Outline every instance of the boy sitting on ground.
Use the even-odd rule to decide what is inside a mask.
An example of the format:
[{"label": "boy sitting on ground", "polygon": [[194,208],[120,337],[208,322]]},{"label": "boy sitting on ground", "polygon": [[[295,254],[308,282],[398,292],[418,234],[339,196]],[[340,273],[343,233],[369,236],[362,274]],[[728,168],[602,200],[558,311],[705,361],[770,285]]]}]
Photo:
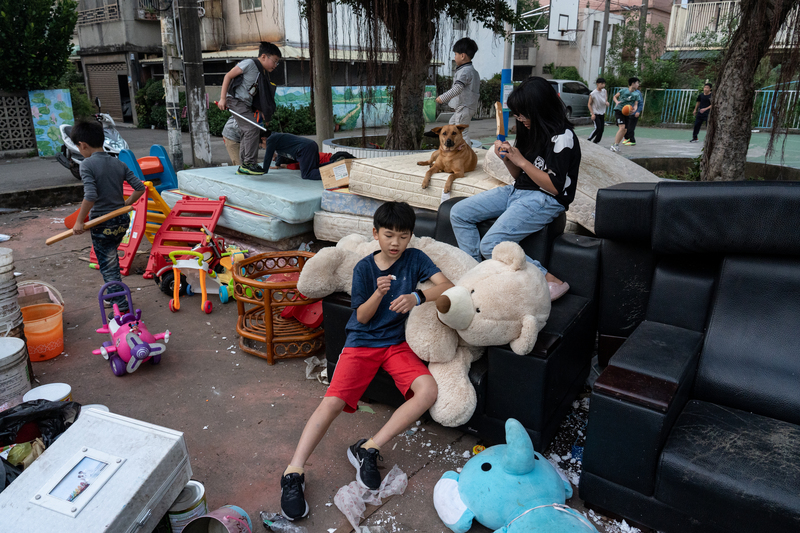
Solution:
[{"label": "boy sitting on ground", "polygon": [[[105,152],[103,147],[104,139],[103,126],[98,122],[79,122],[72,128],[71,139],[85,159],[79,167],[84,189],[84,197],[72,233],[78,235],[84,233],[84,221],[88,214],[93,219],[125,206],[132,205],[141,197],[145,190],[145,186],[123,162]],[[130,224],[129,214],[122,214],[90,229],[92,242],[104,282],[121,281],[120,267],[117,252]],[[127,300],[124,296],[118,296],[111,299],[112,305],[116,303],[123,314],[129,311]],[[123,182],[127,182],[135,191],[125,200],[123,196]],[[107,289],[109,293],[120,292],[124,289],[118,285],[114,285]],[[113,310],[109,315],[109,319],[113,318]]]},{"label": "boy sitting on ground", "polygon": [[468,127],[472,118],[478,109],[480,85],[480,76],[473,66],[472,61],[478,50],[478,46],[474,40],[466,37],[456,41],[453,47],[454,57],[457,67],[454,75],[452,88],[448,91],[436,98],[436,102],[440,104],[449,103],[454,112],[449,122],[452,125],[467,125],[466,129],[462,131],[462,136],[468,147],[471,146],[471,140],[469,136]]},{"label": "boy sitting on ground", "polygon": [[[427,368],[405,342],[405,323],[409,310],[427,300],[434,300],[453,285],[423,252],[413,248],[407,249],[415,224],[415,213],[408,204],[400,202],[386,202],[375,211],[373,235],[380,245],[379,251],[362,259],[354,268],[352,286],[351,306],[354,311],[346,326],[347,338],[330,385],[323,400],[307,422],[290,463],[281,477],[281,513],[290,520],[307,516],[309,507],[304,497],[305,484],[304,465],[334,420],[343,410],[352,413],[356,411],[358,401],[381,366],[389,373],[407,401],[395,411],[387,423],[369,439],[361,439],[347,449],[348,460],[356,468],[356,481],[364,488],[374,490],[379,488],[381,479],[377,466],[381,447],[387,444],[433,405],[438,393],[437,385]],[[418,283],[429,279],[436,285],[424,291],[415,288]]]}]

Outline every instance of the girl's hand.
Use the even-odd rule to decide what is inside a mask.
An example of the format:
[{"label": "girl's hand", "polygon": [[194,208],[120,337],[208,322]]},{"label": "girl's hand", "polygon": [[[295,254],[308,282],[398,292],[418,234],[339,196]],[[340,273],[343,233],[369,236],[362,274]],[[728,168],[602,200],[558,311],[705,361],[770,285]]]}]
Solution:
[{"label": "girl's hand", "polygon": [[389,309],[397,313],[404,314],[410,311],[417,303],[416,297],[412,294],[406,294],[400,296],[391,302]]},{"label": "girl's hand", "polygon": [[527,161],[521,152],[516,148],[505,142],[506,146],[505,148],[507,152],[506,158],[515,165],[520,168]]},{"label": "girl's hand", "polygon": [[504,144],[508,144],[503,141],[497,140],[494,143],[494,148],[495,154],[502,158],[503,157],[504,157],[506,153],[504,149],[502,148]]},{"label": "girl's hand", "polygon": [[389,291],[392,279],[391,276],[383,276],[377,278],[377,287],[376,292],[383,296]]}]

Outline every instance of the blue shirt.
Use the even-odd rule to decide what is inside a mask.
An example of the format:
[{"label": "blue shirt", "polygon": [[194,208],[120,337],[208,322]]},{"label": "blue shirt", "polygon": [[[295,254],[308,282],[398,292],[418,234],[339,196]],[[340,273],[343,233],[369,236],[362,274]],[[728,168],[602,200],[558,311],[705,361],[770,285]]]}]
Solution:
[{"label": "blue shirt", "polygon": [[[374,256],[377,252],[360,260],[354,268],[352,284],[351,306],[354,311],[346,326],[347,337],[345,347],[386,347],[402,343],[405,339],[405,332],[404,328],[408,313],[397,313],[389,309],[391,302],[402,295],[411,293],[417,288],[417,284],[428,279],[440,271],[427,255],[415,248],[407,248],[388,270],[381,270],[375,263]],[[372,318],[364,325],[357,320],[357,308],[367,301],[377,289],[377,277],[394,275],[397,280],[392,280],[390,290],[385,294]]]}]

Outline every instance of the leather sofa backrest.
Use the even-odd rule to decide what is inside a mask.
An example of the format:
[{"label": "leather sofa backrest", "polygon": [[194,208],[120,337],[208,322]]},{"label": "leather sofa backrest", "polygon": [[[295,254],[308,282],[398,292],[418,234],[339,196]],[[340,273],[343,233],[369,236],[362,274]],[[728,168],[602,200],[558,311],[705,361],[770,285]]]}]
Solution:
[{"label": "leather sofa backrest", "polygon": [[800,258],[729,256],[723,262],[709,325],[699,363],[694,396],[699,399],[800,425]]},{"label": "leather sofa backrest", "polygon": [[709,254],[722,253],[800,256],[800,226],[795,222],[800,211],[800,182],[660,182],[656,188],[653,209],[652,238],[652,252],[662,254]]}]

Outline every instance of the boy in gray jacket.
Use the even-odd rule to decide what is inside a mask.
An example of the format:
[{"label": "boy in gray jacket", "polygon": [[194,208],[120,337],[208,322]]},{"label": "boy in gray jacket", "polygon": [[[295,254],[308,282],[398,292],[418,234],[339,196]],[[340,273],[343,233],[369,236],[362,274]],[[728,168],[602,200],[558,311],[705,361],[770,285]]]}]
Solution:
[{"label": "boy in gray jacket", "polygon": [[[480,76],[473,66],[472,61],[478,49],[476,42],[469,38],[463,38],[454,43],[453,50],[457,67],[453,81],[452,89],[437,97],[436,102],[440,104],[449,103],[450,107],[455,110],[449,122],[452,126],[460,124],[469,126],[472,116],[476,113],[479,103]],[[468,128],[463,131],[462,135],[468,146],[472,146]]]}]

